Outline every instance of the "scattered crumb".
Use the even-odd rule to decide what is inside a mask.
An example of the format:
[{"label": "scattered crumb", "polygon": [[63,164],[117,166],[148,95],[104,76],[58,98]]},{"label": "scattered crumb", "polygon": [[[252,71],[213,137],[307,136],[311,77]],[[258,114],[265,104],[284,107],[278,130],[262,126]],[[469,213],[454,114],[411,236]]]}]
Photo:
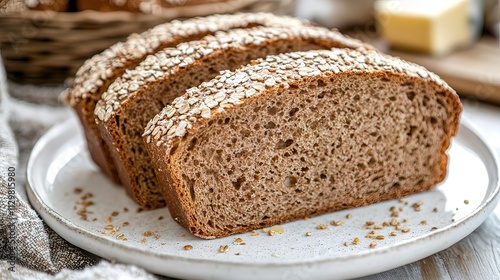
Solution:
[{"label": "scattered crumb", "polygon": [[347,247],[348,246],[349,246],[348,242],[344,242],[343,245]]},{"label": "scattered crumb", "polygon": [[219,248],[219,252],[222,253],[226,253],[229,249],[229,245],[221,245]]},{"label": "scattered crumb", "polygon": [[277,258],[278,256],[279,258],[279,254],[275,253],[273,253],[270,255]]},{"label": "scattered crumb", "polygon": [[437,230],[439,228],[435,227],[433,227],[432,226],[431,231]]},{"label": "scattered crumb", "polygon": [[464,204],[468,205],[469,204],[469,200],[464,200]]},{"label": "scattered crumb", "polygon": [[[86,193],[80,197],[76,203],[76,205],[74,205],[73,210],[75,210],[77,214],[80,218],[81,220],[88,221],[88,214],[92,214],[93,212],[87,210],[87,207],[94,205],[93,201],[87,200],[93,197],[93,193]],[[75,188],[74,191],[76,194],[80,194],[83,190],[80,188]],[[94,221],[98,219],[94,218],[91,220]],[[80,205],[82,206],[77,206]]]},{"label": "scattered crumb", "polygon": [[340,220],[338,221],[332,221],[330,224],[334,226],[340,226],[344,224],[344,220]]},{"label": "scattered crumb", "polygon": [[435,208],[434,207],[433,212],[437,213],[435,212],[438,212],[438,208]]},{"label": "scattered crumb", "polygon": [[280,226],[276,225],[278,226],[274,226],[269,229],[269,230],[273,230],[275,233],[279,233],[281,234],[285,232],[284,228]]},{"label": "scattered crumb", "polygon": [[381,240],[385,239],[385,236],[383,235],[377,235],[375,238],[379,240]]},{"label": "scattered crumb", "polygon": [[383,226],[381,225],[375,225],[374,228],[377,229],[383,229]]},{"label": "scattered crumb", "polygon": [[375,222],[371,221],[366,221],[366,225],[371,226],[375,224]]},{"label": "scattered crumb", "polygon": [[357,237],[355,238],[354,238],[352,242],[354,245],[358,245],[360,243],[360,239]]},{"label": "scattered crumb", "polygon": [[391,216],[392,217],[399,217],[399,212],[397,211],[392,211]]},{"label": "scattered crumb", "polygon": [[251,235],[252,236],[258,236],[259,234],[256,230],[252,230]]},{"label": "scattered crumb", "polygon": [[147,237],[154,235],[155,234],[151,231],[147,231],[142,234]]},{"label": "scattered crumb", "polygon": [[162,237],[158,234],[156,235],[155,236],[156,239],[160,239]]},{"label": "scattered crumb", "polygon": [[307,236],[311,236],[313,234],[310,232],[306,232],[305,236],[306,235]]},{"label": "scattered crumb", "polygon": [[404,233],[407,233],[411,230],[408,228],[403,228],[401,231]]},{"label": "scattered crumb", "polygon": [[268,229],[266,228],[262,228],[262,231],[265,233],[269,232],[268,231]]},{"label": "scattered crumb", "polygon": [[427,225],[427,221],[425,220],[423,220],[419,223],[422,225]]},{"label": "scattered crumb", "polygon": [[112,222],[112,217],[110,216],[109,215],[106,219],[106,223],[109,224]]},{"label": "scattered crumb", "polygon": [[246,243],[240,238],[236,238],[233,243],[236,245],[246,245]]},{"label": "scattered crumb", "polygon": [[119,215],[119,212],[115,211],[114,210],[111,214],[111,216],[115,217]]},{"label": "scattered crumb", "polygon": [[123,222],[122,226],[124,227],[129,226],[129,222]]},{"label": "scattered crumb", "polygon": [[123,240],[125,237],[126,236],[122,233],[118,235],[117,234],[116,239]]},{"label": "scattered crumb", "polygon": [[386,221],[384,221],[383,224],[383,226],[390,226],[390,223]]},{"label": "scattered crumb", "polygon": [[146,243],[147,242],[146,238],[143,238],[141,241],[141,243]]},{"label": "scattered crumb", "polygon": [[415,202],[412,206],[413,207],[415,211],[421,211],[421,205],[423,205],[423,201],[419,201]]},{"label": "scattered crumb", "polygon": [[193,246],[191,245],[186,245],[182,248],[184,248],[184,250],[192,250],[193,248]]},{"label": "scattered crumb", "polygon": [[271,229],[271,230],[268,231],[268,235],[271,236],[273,236],[275,233],[275,231]]},{"label": "scattered crumb", "polygon": [[163,220],[165,218],[163,216],[159,216],[158,219],[159,220]]},{"label": "scattered crumb", "polygon": [[140,213],[144,210],[143,209],[139,207],[136,211],[136,213]]},{"label": "scattered crumb", "polygon": [[351,219],[352,217],[352,215],[351,214],[347,214],[346,217],[346,219]]},{"label": "scattered crumb", "polygon": [[113,229],[115,227],[113,225],[109,224],[110,225],[106,225],[104,228],[104,229],[109,230]]},{"label": "scattered crumb", "polygon": [[370,243],[369,247],[371,248],[375,248],[377,245],[377,243],[375,242],[371,242],[373,243]]},{"label": "scattered crumb", "polygon": [[322,230],[327,229],[327,225],[323,224],[320,224],[317,226],[317,230],[318,229]]},{"label": "scattered crumb", "polygon": [[236,253],[233,255],[239,256],[240,254],[241,253]]},{"label": "scattered crumb", "polygon": [[127,207],[124,207],[123,210],[124,212],[128,212],[129,211]]},{"label": "scattered crumb", "polygon": [[403,223],[407,223],[408,221],[408,219],[403,219],[402,221]]},{"label": "scattered crumb", "polygon": [[180,235],[182,236],[180,237],[186,237],[187,236],[186,233],[184,233]]},{"label": "scattered crumb", "polygon": [[390,236],[397,236],[397,233],[393,231],[394,232],[390,232]]}]

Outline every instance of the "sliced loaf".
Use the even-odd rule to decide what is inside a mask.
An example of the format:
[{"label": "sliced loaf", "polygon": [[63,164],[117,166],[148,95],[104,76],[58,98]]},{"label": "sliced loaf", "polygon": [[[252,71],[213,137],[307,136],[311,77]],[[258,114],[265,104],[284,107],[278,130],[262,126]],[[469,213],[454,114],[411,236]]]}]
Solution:
[{"label": "sliced loaf", "polygon": [[[122,77],[117,79],[102,96],[102,100],[97,103],[95,112],[98,120],[98,128],[113,158],[120,180],[134,200],[143,208],[152,209],[166,205],[157,185],[157,180],[149,156],[145,150],[141,136],[148,121],[175,98],[185,93],[186,89],[216,76],[221,70],[234,69],[249,62],[254,59],[268,55],[301,50],[340,48],[353,48],[363,50],[371,47],[356,40],[345,37],[338,32],[319,27],[286,28],[282,27],[256,27],[251,29],[236,29],[225,32],[219,32],[212,36],[208,36],[198,41],[193,41],[180,44],[175,48],[168,48],[148,57],[135,69],[127,71]],[[185,104],[181,104],[176,110],[182,111],[189,106],[189,101]],[[213,90],[217,89],[220,85],[213,85]]]},{"label": "sliced loaf", "polygon": [[144,138],[172,217],[196,236],[209,239],[247,231],[324,213],[396,198],[430,189],[445,178],[447,167],[447,151],[451,139],[457,132],[462,107],[457,95],[447,84],[434,74],[419,66],[373,51],[363,53],[347,49],[338,50],[299,52],[266,57],[235,71],[225,71],[212,80],[190,89],[150,121],[145,130]]},{"label": "sliced loaf", "polygon": [[177,20],[160,25],[141,34],[132,34],[127,41],[118,43],[86,61],[77,73],[72,86],[65,91],[64,98],[74,109],[83,126],[89,150],[93,160],[101,168],[103,172],[115,182],[119,182],[116,169],[113,164],[106,146],[100,137],[96,126],[94,112],[96,103],[114,80],[119,77],[128,69],[132,69],[149,55],[167,47],[173,47],[182,42],[199,39],[220,30],[228,30],[238,28],[250,28],[256,26],[296,26],[309,25],[308,22],[294,18],[263,13],[244,13],[233,15],[217,15],[180,21]]}]

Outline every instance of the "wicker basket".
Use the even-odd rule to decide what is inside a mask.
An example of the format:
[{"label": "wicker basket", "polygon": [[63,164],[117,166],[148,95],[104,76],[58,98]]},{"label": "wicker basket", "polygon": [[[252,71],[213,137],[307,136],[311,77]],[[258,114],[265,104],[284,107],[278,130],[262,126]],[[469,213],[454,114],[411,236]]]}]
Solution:
[{"label": "wicker basket", "polygon": [[230,0],[219,3],[207,4],[202,6],[186,8],[164,9],[161,13],[147,14],[124,12],[109,12],[85,11],[73,13],[61,13],[50,11],[39,11],[27,10],[13,13],[5,10],[0,17],[0,35],[1,53],[9,80],[19,83],[54,85],[61,85],[67,77],[72,77],[85,60],[115,43],[123,40],[132,33],[141,32],[163,22],[178,18],[184,18],[219,13],[246,12],[272,12],[280,14],[290,14],[295,6],[295,0]]}]

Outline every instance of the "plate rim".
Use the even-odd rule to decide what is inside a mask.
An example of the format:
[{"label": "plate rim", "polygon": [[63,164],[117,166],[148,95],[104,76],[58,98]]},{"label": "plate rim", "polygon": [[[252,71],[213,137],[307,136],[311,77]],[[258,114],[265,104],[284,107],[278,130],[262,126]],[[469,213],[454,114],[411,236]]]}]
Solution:
[{"label": "plate rim", "polygon": [[[413,257],[404,264],[416,261],[450,247],[468,235],[485,221],[494,209],[500,198],[500,174],[499,157],[491,145],[472,121],[462,117],[459,130],[464,129],[476,137],[486,149],[495,166],[496,178],[496,183],[493,189],[480,205],[464,217],[446,226],[411,239],[402,241],[395,246],[366,250],[355,254],[322,257],[310,260],[267,261],[247,263],[229,260],[195,259],[188,256],[171,255],[152,252],[146,249],[133,246],[123,243],[119,243],[90,231],[77,225],[50,207],[37,191],[33,181],[34,168],[33,163],[40,155],[44,148],[54,140],[54,136],[60,135],[71,129],[81,129],[80,125],[75,118],[71,118],[50,128],[37,142],[33,148],[28,160],[26,171],[26,190],[30,203],[48,225],[64,239],[82,249],[108,259],[113,259],[122,262],[131,263],[112,256],[115,254],[97,253],[90,248],[94,246],[81,246],[69,241],[65,233],[61,234],[60,232],[66,230],[79,235],[83,235],[103,245],[116,249],[124,250],[143,255],[149,258],[157,258],[163,261],[192,262],[197,262],[201,264],[223,266],[266,269],[289,269],[297,266],[311,264],[328,264],[349,261],[382,255],[403,248],[410,246],[418,241],[438,237],[453,229],[469,222],[474,221],[476,225],[469,228],[466,234],[461,234],[459,238],[436,249],[428,249],[417,258]],[[473,219],[485,211],[489,214],[478,220]],[[159,270],[143,267],[147,270],[156,272]],[[381,272],[387,270],[383,268],[372,273]],[[61,225],[65,230],[58,229]],[[368,275],[362,273],[358,276]]]}]

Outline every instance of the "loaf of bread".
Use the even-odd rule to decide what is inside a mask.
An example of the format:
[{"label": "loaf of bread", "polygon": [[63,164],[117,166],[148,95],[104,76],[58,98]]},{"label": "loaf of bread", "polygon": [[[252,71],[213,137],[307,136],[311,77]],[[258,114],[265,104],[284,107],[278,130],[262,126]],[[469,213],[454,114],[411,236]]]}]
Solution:
[{"label": "loaf of bread", "polygon": [[250,28],[256,26],[298,26],[309,25],[308,22],[294,18],[263,13],[243,13],[232,15],[217,15],[180,21],[174,21],[159,25],[141,34],[132,34],[127,41],[118,43],[87,60],[77,72],[72,86],[64,92],[63,99],[73,108],[82,124],[90,153],[93,160],[101,169],[104,173],[116,183],[120,182],[117,172],[106,146],[103,142],[96,127],[94,112],[96,103],[114,80],[119,77],[128,69],[132,69],[149,55],[168,47],[173,47],[180,43],[198,39],[218,31],[223,31],[238,28]]},{"label": "loaf of bread", "polygon": [[447,167],[446,151],[452,138],[457,132],[462,107],[457,95],[447,84],[434,74],[419,66],[373,51],[362,52],[346,49],[332,49],[282,54],[261,59],[234,71],[225,71],[213,79],[187,90],[185,94],[177,98],[150,121],[145,129],[144,138],[168,207],[173,218],[195,235],[207,239],[221,237],[338,210],[365,205],[428,190],[445,178]]},{"label": "loaf of bread", "polygon": [[[165,205],[164,197],[159,190],[155,173],[141,136],[147,123],[175,98],[185,93],[186,89],[213,78],[222,70],[233,69],[246,64],[252,60],[269,55],[304,50],[339,48],[350,48],[364,50],[371,48],[357,40],[347,38],[337,32],[320,27],[302,26],[301,28],[289,27],[257,27],[249,29],[236,29],[207,36],[202,39],[179,44],[176,48],[168,48],[148,57],[135,68],[128,71],[115,81],[102,96],[95,109],[98,130],[108,149],[116,167],[121,182],[133,199],[144,209],[154,209]],[[182,113],[187,104],[178,108]],[[219,85],[214,85],[215,91]]]}]

